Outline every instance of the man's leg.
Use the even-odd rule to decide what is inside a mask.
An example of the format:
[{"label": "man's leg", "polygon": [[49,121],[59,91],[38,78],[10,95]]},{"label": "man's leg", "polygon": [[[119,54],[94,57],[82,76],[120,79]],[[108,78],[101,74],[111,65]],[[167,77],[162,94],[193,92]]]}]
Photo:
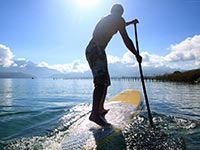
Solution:
[{"label": "man's leg", "polygon": [[106,110],[104,107],[104,104],[107,93],[107,90],[108,86],[106,86],[105,85],[104,90],[103,96],[100,103],[100,110],[99,111],[100,115],[104,115],[110,110]]},{"label": "man's leg", "polygon": [[101,100],[102,100],[104,96],[105,90],[106,89],[104,85],[97,84],[96,86],[95,84],[95,88],[93,94],[93,101],[92,112],[89,118],[92,121],[102,126],[109,125],[109,124],[102,119],[99,114]]}]

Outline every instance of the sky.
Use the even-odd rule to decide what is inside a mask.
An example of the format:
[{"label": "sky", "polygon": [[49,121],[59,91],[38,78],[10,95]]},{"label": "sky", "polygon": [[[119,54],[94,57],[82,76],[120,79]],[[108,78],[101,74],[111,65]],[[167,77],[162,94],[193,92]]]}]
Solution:
[{"label": "sky", "polygon": [[[155,67],[164,66],[189,70],[191,69],[200,68],[200,0],[0,0],[0,65],[7,67],[14,65],[14,60],[26,60],[34,62],[40,67],[44,66],[56,69],[62,72],[78,71],[83,72],[89,70],[85,57],[85,49],[92,36],[93,30],[98,20],[109,13],[113,3],[120,3],[124,8],[123,18],[127,21],[138,19],[139,23],[137,27],[140,52],[143,57],[143,66],[151,66]],[[125,46],[119,33],[117,33],[112,39],[106,49],[109,64],[119,62],[126,64],[136,65],[135,59]],[[131,25],[126,28],[129,36],[135,43],[134,30],[134,26]],[[76,70],[72,70],[74,65],[76,65]]]}]

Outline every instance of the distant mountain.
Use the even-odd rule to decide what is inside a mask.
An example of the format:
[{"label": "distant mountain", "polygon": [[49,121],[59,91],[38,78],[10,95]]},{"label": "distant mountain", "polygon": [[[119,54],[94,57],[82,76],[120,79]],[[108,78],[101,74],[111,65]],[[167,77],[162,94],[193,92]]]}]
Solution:
[{"label": "distant mountain", "polygon": [[[109,64],[109,71],[111,76],[118,77],[136,77],[140,76],[139,72],[139,68],[138,66],[134,67],[128,64],[124,65],[126,64],[118,63],[114,63],[116,64]],[[171,73],[177,70],[178,69],[174,69],[167,67],[142,67],[144,77],[145,76],[151,76],[162,75],[167,73]]]},{"label": "distant mountain", "polygon": [[92,77],[92,75],[91,71],[87,71],[83,73],[78,72],[64,73],[55,74],[49,77],[52,78],[88,78]]},{"label": "distant mountain", "polygon": [[36,78],[36,76],[28,74],[26,74],[19,72],[0,72],[0,78]]},{"label": "distant mountain", "polygon": [[52,69],[50,69],[46,67],[38,67],[38,65],[30,61],[22,60],[16,60],[13,62],[17,65],[13,66],[7,67],[0,66],[0,71],[3,72],[20,72],[26,74],[30,74],[36,77],[43,78],[45,78],[51,76],[51,75],[60,73],[59,71]]}]

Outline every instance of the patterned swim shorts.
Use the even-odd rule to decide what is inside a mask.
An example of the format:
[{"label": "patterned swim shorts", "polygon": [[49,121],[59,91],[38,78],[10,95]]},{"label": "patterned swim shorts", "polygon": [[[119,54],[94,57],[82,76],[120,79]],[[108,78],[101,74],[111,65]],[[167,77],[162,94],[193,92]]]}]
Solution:
[{"label": "patterned swim shorts", "polygon": [[108,86],[111,84],[110,81],[110,79],[108,71],[107,58],[103,46],[99,46],[95,44],[97,43],[89,43],[89,44],[86,49],[86,57],[90,67],[91,68],[94,80],[94,84],[100,84]]}]

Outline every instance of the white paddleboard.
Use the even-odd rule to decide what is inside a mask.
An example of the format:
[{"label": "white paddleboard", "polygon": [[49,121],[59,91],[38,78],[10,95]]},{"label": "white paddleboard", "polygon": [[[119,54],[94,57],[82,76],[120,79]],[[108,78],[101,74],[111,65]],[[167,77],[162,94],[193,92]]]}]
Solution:
[{"label": "white paddleboard", "polygon": [[90,121],[89,120],[89,114],[79,120],[69,129],[69,133],[64,137],[61,143],[61,149],[64,150],[69,150],[74,149],[72,150],[85,149],[94,149],[105,142],[108,139],[112,137],[112,134],[119,132],[131,121],[133,120],[140,111],[139,107],[141,102],[142,97],[139,91],[133,90],[127,90],[123,92],[122,92],[108,101],[109,102],[105,103],[105,109],[110,109],[108,113],[106,114],[105,118],[112,126],[108,128],[104,128]]}]

